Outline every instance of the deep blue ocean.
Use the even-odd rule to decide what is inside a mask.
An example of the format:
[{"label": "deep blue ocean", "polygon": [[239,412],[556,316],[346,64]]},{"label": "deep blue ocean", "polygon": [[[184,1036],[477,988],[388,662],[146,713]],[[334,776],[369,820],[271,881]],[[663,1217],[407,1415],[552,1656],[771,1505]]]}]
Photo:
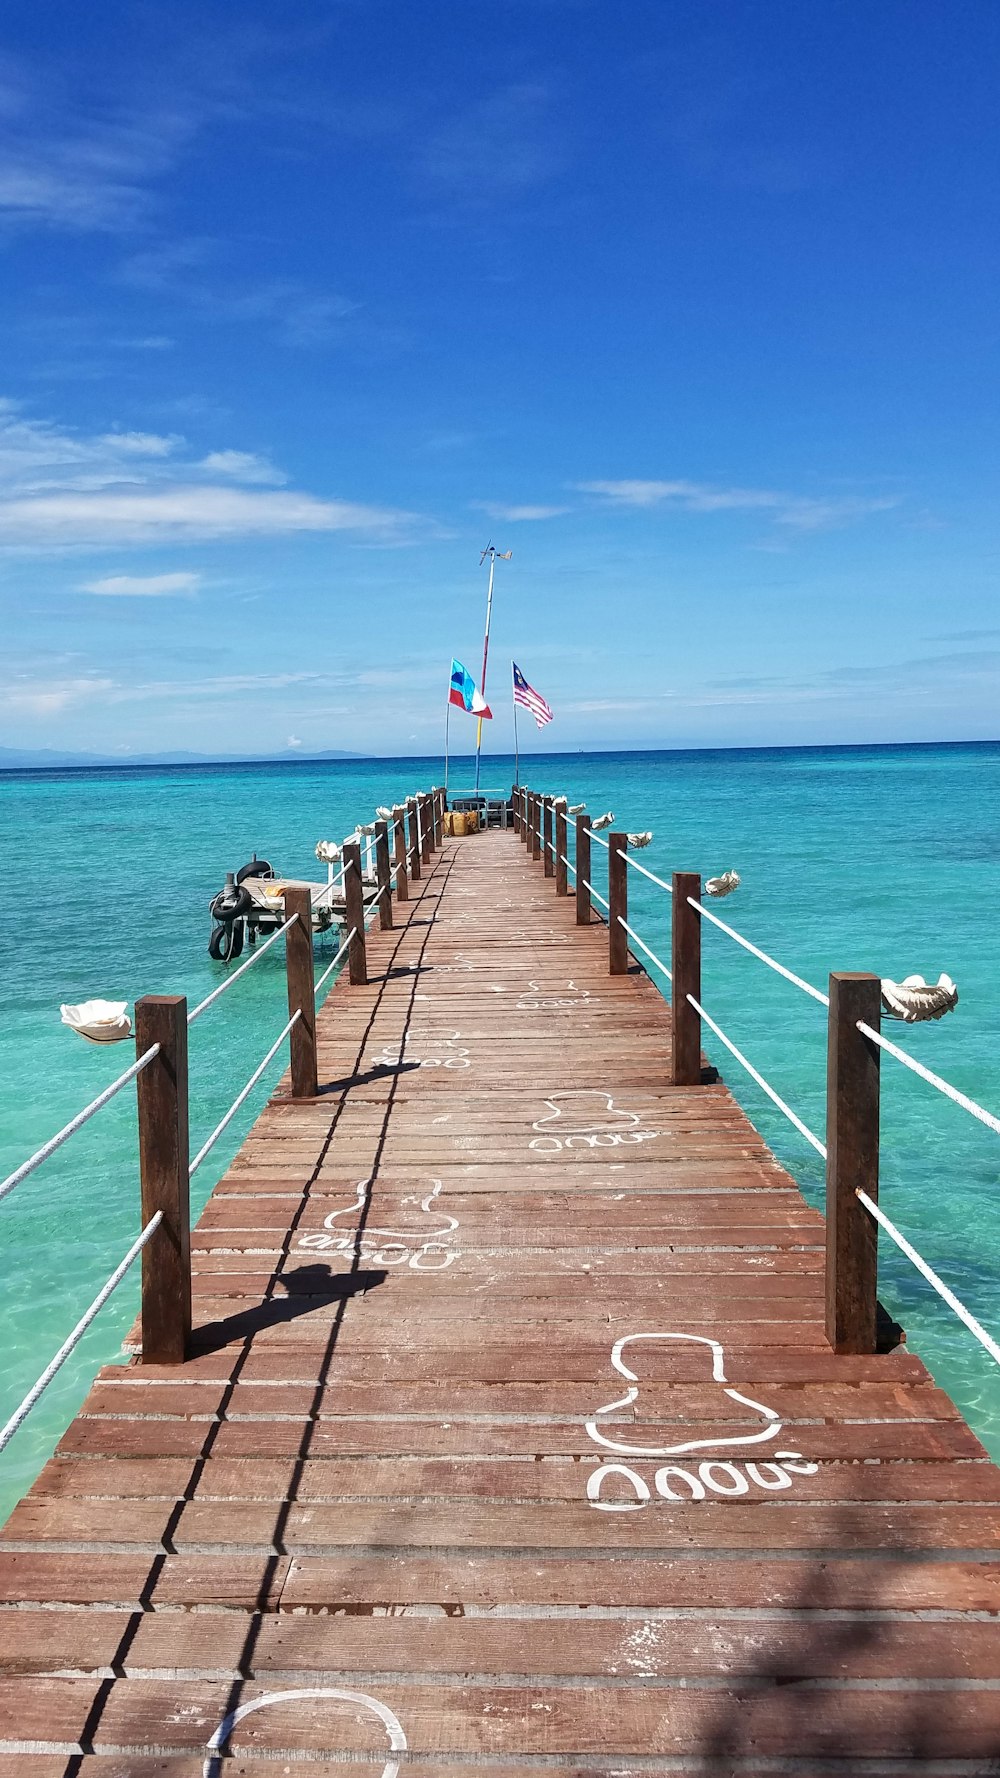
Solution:
[{"label": "deep blue ocean", "polygon": [[[1000,743],[957,745],[522,756],[521,781],[616,815],[616,826],[655,832],[643,859],[656,872],[738,870],[743,884],[717,911],[749,937],[820,988],[831,969],[867,969],[888,977],[953,975],[960,1005],[945,1021],[887,1033],[993,1112],[1000,1111],[1000,922],[996,922],[1000,831]],[[0,773],[0,823],[8,899],[0,1051],[0,1178],[9,1172],[132,1060],[131,1046],[90,1047],[59,1024],[60,1002],[184,992],[193,1005],[223,974],[207,955],[209,897],[256,849],[284,873],[320,877],[313,847],[372,817],[375,806],[444,780],[442,759]],[[0,1424],[7,1417],[139,1231],[134,1093],[129,1089],[0,1206]],[[992,1333],[1000,1334],[1000,1139],[886,1057],[883,1062],[882,1204]],[[705,929],[703,1004],[820,1137],[824,1132],[825,1026],[823,1009],[709,927]],[[281,944],[191,1029],[191,1141],[198,1148],[286,1020]],[[994,1454],[1000,1457],[1000,1371],[883,1236],[879,1293]],[[26,1489],[75,1411],[98,1365],[115,1357],[137,1307],[137,1277],[129,1278],[0,1460],[0,1515]],[[822,1161],[706,1031],[705,1049],[811,1202],[822,1203]],[[242,1139],[283,1066],[280,1056],[195,1181],[195,1214]],[[669,962],[669,898],[630,872],[630,921]],[[510,787],[514,760],[503,756],[484,762],[484,784]],[[451,760],[451,789],[469,784],[468,763]]]}]

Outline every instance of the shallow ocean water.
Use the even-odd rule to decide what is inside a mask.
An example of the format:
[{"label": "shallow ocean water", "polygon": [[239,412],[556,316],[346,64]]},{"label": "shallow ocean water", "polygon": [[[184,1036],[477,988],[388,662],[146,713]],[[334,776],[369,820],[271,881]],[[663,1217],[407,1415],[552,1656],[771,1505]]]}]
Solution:
[{"label": "shallow ocean water", "polygon": [[[994,1112],[1000,1109],[1000,941],[993,920],[1000,841],[1000,744],[522,757],[522,781],[616,813],[616,826],[655,831],[642,861],[655,871],[738,869],[743,885],[718,911],[734,926],[820,988],[831,969],[870,969],[887,976],[952,974],[961,1004],[945,1021],[910,1029],[893,1024],[888,1035]],[[255,849],[288,873],[316,876],[315,841],[341,837],[375,808],[444,777],[436,759],[0,774],[0,819],[9,896],[0,1049],[0,1178],[8,1173],[129,1063],[131,1046],[90,1047],[59,1024],[60,1002],[182,991],[192,1004],[222,977],[207,955],[208,898]],[[134,1092],[128,1090],[0,1205],[0,1423],[7,1418],[138,1232]],[[882,1202],[890,1215],[994,1335],[1000,1330],[1000,1139],[887,1057],[882,1060]],[[712,929],[704,931],[703,1004],[817,1134],[824,1135],[825,1026],[823,1009]],[[283,955],[280,943],[191,1029],[191,1141],[199,1147],[285,1021]],[[880,1295],[994,1455],[1000,1456],[1000,1371],[884,1236],[880,1245]],[[0,1460],[0,1512],[26,1489],[78,1406],[98,1365],[115,1357],[137,1306],[137,1272],[122,1287]],[[822,1203],[822,1161],[707,1031],[704,1048],[811,1201]],[[193,1184],[195,1215],[280,1074],[280,1055]],[[669,898],[632,871],[629,922],[669,962]],[[510,785],[514,763],[503,756],[484,765],[484,784]],[[468,763],[452,761],[451,788],[469,783]]]}]

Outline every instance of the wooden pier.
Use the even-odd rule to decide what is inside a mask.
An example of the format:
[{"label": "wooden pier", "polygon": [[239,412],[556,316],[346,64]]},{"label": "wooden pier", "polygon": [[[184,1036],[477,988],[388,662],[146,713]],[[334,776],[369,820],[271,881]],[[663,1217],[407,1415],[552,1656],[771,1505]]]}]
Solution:
[{"label": "wooden pier", "polygon": [[673,1086],[670,1010],[631,956],[611,974],[607,926],[577,924],[574,900],[506,830],[428,846],[390,928],[368,934],[364,963],[339,980],[317,1019],[317,1097],[294,1099],[286,1076],[192,1230],[194,1325],[187,1362],[108,1367],[0,1540],[0,1772],[4,1778],[200,1778],[201,1772],[314,1778],[348,1762],[358,1774],[526,1775],[987,1773],[1000,1755],[1000,1473],[913,1352],[836,1356],[826,1339],[825,1229],[720,1081]]}]

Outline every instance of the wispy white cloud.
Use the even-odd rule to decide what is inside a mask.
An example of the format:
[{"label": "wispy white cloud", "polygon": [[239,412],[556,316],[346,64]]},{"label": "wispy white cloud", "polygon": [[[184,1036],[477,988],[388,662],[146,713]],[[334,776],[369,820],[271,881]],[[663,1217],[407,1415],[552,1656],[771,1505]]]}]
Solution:
[{"label": "wispy white cloud", "polygon": [[340,500],[324,500],[305,493],[263,492],[217,487],[177,486],[168,488],[37,495],[30,499],[0,500],[0,546],[61,551],[133,545],[312,532],[352,531],[383,534],[395,531],[409,515]]},{"label": "wispy white cloud", "polygon": [[426,177],[464,200],[475,202],[521,191],[551,177],[561,169],[566,157],[565,146],[553,121],[550,90],[541,82],[521,82],[505,85],[479,99],[465,111],[437,129],[429,139],[417,163]]},{"label": "wispy white cloud", "polygon": [[190,109],[183,104],[134,108],[119,103],[93,108],[78,100],[51,69],[36,77],[7,63],[0,73],[0,218],[9,225],[31,225],[75,231],[118,231],[135,227],[147,214],[151,181],[168,169],[191,140],[197,126]]},{"label": "wispy white cloud", "polygon": [[598,496],[615,506],[638,509],[665,508],[707,514],[726,512],[759,513],[782,525],[804,531],[833,527],[897,507],[901,502],[896,496],[812,496],[765,489],[721,487],[684,480],[626,479],[575,483],[578,491]]},{"label": "wispy white cloud", "polygon": [[210,453],[197,464],[198,468],[209,474],[226,476],[246,484],[259,484],[284,485],[289,478],[266,459],[254,453],[232,450],[222,450]]},{"label": "wispy white cloud", "polygon": [[559,517],[572,510],[564,505],[508,505],[486,502],[472,502],[473,509],[483,512],[494,520],[511,523],[543,521]]},{"label": "wispy white cloud", "polygon": [[315,288],[297,278],[266,279],[254,285],[243,282],[225,265],[225,246],[214,239],[198,236],[161,242],[129,256],[118,270],[124,284],[183,303],[216,320],[267,324],[284,344],[304,347],[329,343],[342,333],[345,322],[358,315],[358,304],[340,292]]},{"label": "wispy white cloud", "polygon": [[106,447],[113,452],[120,453],[127,457],[167,457],[184,441],[175,435],[166,436],[135,431],[131,432],[112,432],[97,439],[97,445]]},{"label": "wispy white cloud", "polygon": [[194,458],[182,438],[122,429],[89,436],[68,431],[48,421],[26,418],[11,402],[0,403],[0,548],[49,552],[311,532],[352,532],[373,541],[408,540],[418,522],[416,515],[382,507],[284,489],[285,475],[265,458],[251,452],[224,449]]},{"label": "wispy white cloud", "polygon": [[107,695],[115,686],[115,680],[95,675],[39,680],[16,678],[2,687],[2,700],[9,710],[31,717],[47,717]]},{"label": "wispy white cloud", "polygon": [[179,571],[154,575],[118,575],[105,577],[83,584],[80,590],[88,593],[105,596],[130,597],[134,596],[151,597],[190,595],[197,591],[202,578],[198,573]]}]

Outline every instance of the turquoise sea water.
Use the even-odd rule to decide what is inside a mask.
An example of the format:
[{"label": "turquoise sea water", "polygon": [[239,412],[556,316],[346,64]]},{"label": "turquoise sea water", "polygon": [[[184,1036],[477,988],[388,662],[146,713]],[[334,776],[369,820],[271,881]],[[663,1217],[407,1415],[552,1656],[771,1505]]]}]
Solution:
[{"label": "turquoise sea water", "polygon": [[[644,860],[654,871],[738,869],[743,885],[719,912],[764,948],[822,988],[830,969],[870,969],[887,976],[952,974],[961,990],[960,1008],[942,1023],[889,1032],[915,1055],[994,1111],[1000,1110],[1000,933],[994,919],[1000,843],[1000,743],[961,746],[539,756],[522,760],[522,781],[616,813],[616,826],[655,831]],[[440,759],[0,774],[0,815],[8,904],[0,1049],[0,1177],[4,1176],[129,1063],[130,1047],[92,1048],[60,1026],[59,1002],[184,991],[193,1005],[225,972],[207,957],[208,898],[255,849],[284,872],[316,876],[315,841],[341,837],[376,807],[444,778]],[[139,1230],[133,1091],[128,1090],[0,1206],[0,1423],[7,1418]],[[883,1206],[993,1333],[1000,1331],[1000,1139],[887,1058],[883,1061]],[[823,1136],[825,1052],[824,1010],[713,930],[705,930],[704,1005],[814,1130]],[[191,1029],[191,1143],[199,1147],[286,1019],[280,944]],[[880,1292],[940,1381],[996,1455],[1000,1456],[1000,1371],[883,1237]],[[24,1491],[76,1409],[98,1365],[114,1357],[137,1306],[137,1280],[128,1280],[0,1460],[0,1513]],[[813,1202],[822,1202],[822,1162],[707,1032],[705,1047],[764,1135]],[[195,1180],[195,1213],[238,1145],[283,1065],[280,1057]],[[630,872],[630,922],[669,961],[668,898]],[[490,760],[484,782],[510,784],[513,760]],[[469,781],[452,761],[452,788]]]}]

